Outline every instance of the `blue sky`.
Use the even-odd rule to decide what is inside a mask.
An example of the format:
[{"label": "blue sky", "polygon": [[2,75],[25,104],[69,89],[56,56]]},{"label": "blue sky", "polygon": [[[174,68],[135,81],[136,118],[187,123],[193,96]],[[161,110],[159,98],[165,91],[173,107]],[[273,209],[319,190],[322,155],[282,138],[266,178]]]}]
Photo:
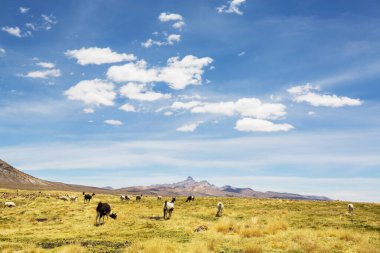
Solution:
[{"label": "blue sky", "polygon": [[80,184],[117,187],[171,182],[181,180],[190,175],[199,180],[205,179],[217,185],[228,184],[262,190],[325,195],[335,199],[379,202],[380,180],[380,87],[380,3],[376,1],[255,1],[251,0],[137,1],[10,1],[3,1],[0,14],[0,157],[31,174],[45,179]]}]

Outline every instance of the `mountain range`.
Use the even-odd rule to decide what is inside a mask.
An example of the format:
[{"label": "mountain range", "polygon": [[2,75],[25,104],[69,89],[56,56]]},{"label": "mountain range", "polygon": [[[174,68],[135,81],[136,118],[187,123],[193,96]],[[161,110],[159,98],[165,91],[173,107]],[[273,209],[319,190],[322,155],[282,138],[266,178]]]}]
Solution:
[{"label": "mountain range", "polygon": [[43,180],[27,174],[13,167],[4,161],[0,159],[0,188],[22,189],[41,190],[54,190],[77,191],[82,191],[99,193],[120,194],[138,194],[151,195],[174,196],[186,196],[190,195],[201,196],[239,197],[270,198],[290,199],[309,200],[330,200],[329,198],[322,196],[314,196],[289,193],[284,193],[268,191],[264,192],[256,191],[250,188],[239,188],[228,185],[221,187],[216,186],[204,180],[202,181],[195,181],[190,175],[186,180],[170,184],[159,184],[148,186],[136,186],[114,189],[108,186],[101,188],[88,186],[68,184]]}]

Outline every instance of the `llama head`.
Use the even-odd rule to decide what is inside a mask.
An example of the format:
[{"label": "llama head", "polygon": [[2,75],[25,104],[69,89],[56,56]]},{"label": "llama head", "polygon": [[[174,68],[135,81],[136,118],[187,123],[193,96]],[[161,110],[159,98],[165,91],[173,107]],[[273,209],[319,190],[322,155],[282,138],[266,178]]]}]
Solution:
[{"label": "llama head", "polygon": [[111,218],[116,219],[117,218],[117,214],[115,213],[111,213],[110,216]]},{"label": "llama head", "polygon": [[96,195],[94,194],[96,193],[92,193],[92,196]]},{"label": "llama head", "polygon": [[176,198],[173,197],[171,202],[174,203],[176,199]]}]

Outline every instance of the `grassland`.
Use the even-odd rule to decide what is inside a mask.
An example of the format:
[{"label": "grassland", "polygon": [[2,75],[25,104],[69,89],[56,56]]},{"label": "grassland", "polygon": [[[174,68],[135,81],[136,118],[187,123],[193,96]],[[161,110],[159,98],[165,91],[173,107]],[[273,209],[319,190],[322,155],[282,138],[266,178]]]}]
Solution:
[{"label": "grassland", "polygon": [[[19,195],[10,200],[18,205],[14,208],[0,208],[0,252],[64,252],[68,253],[85,252],[112,252],[135,253],[139,252],[156,253],[192,252],[197,253],[210,252],[239,253],[282,252],[348,252],[371,253],[380,252],[380,204],[355,203],[355,215],[347,214],[347,202],[321,202],[266,199],[197,197],[194,202],[185,203],[185,198],[178,197],[171,220],[162,221],[162,200],[158,200],[154,197],[144,197],[141,202],[134,201],[122,202],[117,195],[96,195],[89,205],[83,203],[81,193],[70,193],[79,196],[78,202],[66,202],[55,198],[63,192],[45,191],[35,199],[25,198],[32,191],[18,191]],[[95,227],[96,205],[100,201],[110,203],[114,212],[118,214],[117,220],[108,219],[104,225]],[[224,215],[220,218],[215,217],[216,205],[221,200],[225,206]],[[15,190],[0,190],[0,191],[15,194]],[[202,225],[200,233],[193,231]]]}]

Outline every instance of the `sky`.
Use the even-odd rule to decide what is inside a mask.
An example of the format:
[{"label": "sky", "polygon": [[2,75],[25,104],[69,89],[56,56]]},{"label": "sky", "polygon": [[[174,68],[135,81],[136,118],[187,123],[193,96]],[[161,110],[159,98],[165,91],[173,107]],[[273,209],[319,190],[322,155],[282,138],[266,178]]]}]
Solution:
[{"label": "sky", "polygon": [[176,0],[106,1],[27,1],[3,0],[0,12],[0,157],[28,174],[48,180],[103,187],[121,187],[175,182],[191,176],[196,180],[206,180],[218,186],[229,185],[263,191],[275,191],[328,196],[333,199],[372,202],[380,202],[380,22],[380,2],[368,0],[306,1],[258,0],[203,0],[181,1]]}]

